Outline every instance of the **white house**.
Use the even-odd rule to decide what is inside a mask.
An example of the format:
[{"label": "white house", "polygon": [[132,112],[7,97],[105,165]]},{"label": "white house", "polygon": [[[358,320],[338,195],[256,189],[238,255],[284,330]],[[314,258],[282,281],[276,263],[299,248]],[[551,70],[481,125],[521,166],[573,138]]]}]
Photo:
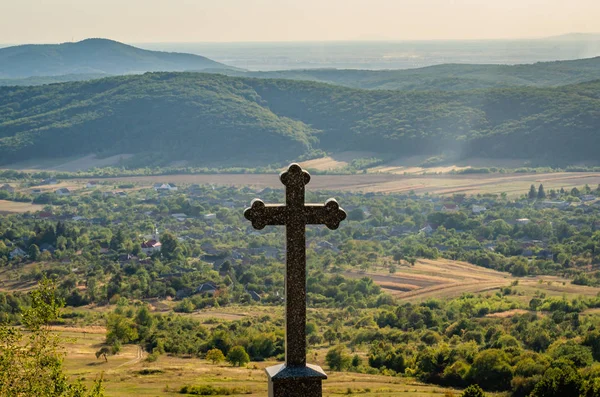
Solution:
[{"label": "white house", "polygon": [[442,212],[453,213],[455,213],[459,211],[459,209],[458,205],[454,204],[444,204],[442,208]]},{"label": "white house", "polygon": [[589,194],[581,196],[581,200],[585,202],[594,201],[596,198],[596,196]]},{"label": "white house", "polygon": [[418,231],[424,233],[428,235],[432,233],[433,231],[433,229],[431,225],[427,224],[427,225]]},{"label": "white house", "polygon": [[86,184],[86,188],[88,189],[92,189],[98,187],[98,182],[94,181],[90,181]]},{"label": "white house", "polygon": [[487,209],[485,206],[476,205],[473,205],[472,208],[472,212],[475,214],[479,214],[488,210]]},{"label": "white house", "polygon": [[209,214],[205,214],[203,217],[204,220],[215,220],[216,218],[216,214],[211,213]]},{"label": "white house", "polygon": [[174,184],[170,183],[158,183],[154,185],[154,189],[157,191],[177,191],[178,189]]},{"label": "white house", "polygon": [[519,218],[521,219],[516,219],[516,223],[519,224],[525,225],[529,223],[530,223],[530,219],[526,218]]},{"label": "white house", "polygon": [[46,185],[53,185],[58,184],[58,180],[56,178],[53,177],[43,180],[41,184]]}]

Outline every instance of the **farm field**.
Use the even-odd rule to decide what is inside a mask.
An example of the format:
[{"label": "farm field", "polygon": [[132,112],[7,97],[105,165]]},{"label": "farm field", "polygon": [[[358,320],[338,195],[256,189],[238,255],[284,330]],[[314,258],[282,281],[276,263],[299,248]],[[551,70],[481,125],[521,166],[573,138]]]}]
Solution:
[{"label": "farm field", "polygon": [[595,296],[600,292],[600,288],[573,285],[570,280],[554,276],[514,277],[509,274],[473,265],[468,263],[443,259],[433,260],[419,259],[414,267],[408,265],[400,266],[394,274],[384,271],[365,272],[349,271],[344,275],[354,278],[369,277],[384,290],[403,301],[416,302],[432,298],[442,298],[446,299],[458,297],[465,293],[479,293],[488,292],[511,285],[514,281],[518,281],[517,291],[522,292],[523,299],[528,301],[537,290],[542,291],[551,296]]},{"label": "farm field", "polygon": [[39,211],[44,207],[41,205],[34,204],[30,203],[10,201],[6,200],[0,200],[0,214],[19,213],[32,212]]},{"label": "farm field", "polygon": [[[318,191],[329,190],[336,191],[394,193],[403,193],[414,192],[418,194],[429,193],[443,195],[451,195],[455,193],[472,194],[484,193],[499,194],[504,192],[513,197],[518,196],[528,191],[531,184],[537,185],[542,183],[547,190],[564,188],[581,187],[587,184],[594,187],[600,184],[600,173],[565,173],[523,174],[486,174],[464,175],[405,175],[379,174],[341,175],[313,175],[308,190]],[[101,179],[106,182],[117,183],[136,183],[146,186],[159,182],[170,182],[182,184],[209,184],[225,186],[248,186],[256,188],[281,188],[280,182],[270,174],[211,174],[185,175],[179,174],[164,176],[120,177]]]},{"label": "farm field", "polygon": [[[245,390],[243,394],[230,394],[234,396],[246,395],[267,396],[267,381],[264,368],[277,362],[250,363],[244,368],[234,368],[226,364],[214,365],[204,360],[193,358],[179,358],[163,355],[155,362],[150,363],[145,360],[146,355],[136,346],[126,345],[118,355],[108,357],[107,362],[102,358],[96,359],[95,353],[103,343],[104,334],[96,332],[83,333],[83,329],[72,330],[54,328],[60,333],[67,351],[65,366],[69,374],[74,377],[84,378],[87,383],[102,375],[107,397],[144,396],[176,396],[183,385],[210,385],[218,387],[237,388]],[[365,396],[381,396],[442,397],[447,391],[459,395],[458,391],[437,386],[423,384],[411,378],[405,378],[362,374],[326,371],[330,378],[324,382],[324,396],[336,396],[350,393]],[[324,368],[325,349],[317,352],[317,362]]]}]

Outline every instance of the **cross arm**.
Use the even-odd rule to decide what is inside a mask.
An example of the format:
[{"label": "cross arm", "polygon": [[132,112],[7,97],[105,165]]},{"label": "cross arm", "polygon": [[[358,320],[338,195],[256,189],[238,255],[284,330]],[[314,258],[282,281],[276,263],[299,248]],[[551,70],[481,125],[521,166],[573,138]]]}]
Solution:
[{"label": "cross arm", "polygon": [[262,200],[256,199],[252,201],[251,206],[244,211],[244,217],[251,222],[254,228],[260,230],[269,225],[285,225],[286,217],[286,210],[285,206],[279,205],[266,205]]},{"label": "cross arm", "polygon": [[335,199],[328,199],[324,205],[318,204],[308,204],[305,206],[306,224],[324,224],[330,229],[334,230],[338,228],[341,221],[346,220],[346,213],[339,205]]}]

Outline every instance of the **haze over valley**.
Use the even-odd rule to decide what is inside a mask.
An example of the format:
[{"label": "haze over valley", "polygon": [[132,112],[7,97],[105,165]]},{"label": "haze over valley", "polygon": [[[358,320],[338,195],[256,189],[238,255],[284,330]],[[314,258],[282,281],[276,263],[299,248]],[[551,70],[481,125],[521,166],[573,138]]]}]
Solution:
[{"label": "haze over valley", "polygon": [[600,397],[600,35],[597,31],[600,3],[596,0],[421,0],[416,2],[387,0],[232,0],[212,1],[113,0],[59,1],[22,0],[0,3],[0,40],[15,44],[0,46],[0,396],[73,397],[177,396],[378,397]]}]

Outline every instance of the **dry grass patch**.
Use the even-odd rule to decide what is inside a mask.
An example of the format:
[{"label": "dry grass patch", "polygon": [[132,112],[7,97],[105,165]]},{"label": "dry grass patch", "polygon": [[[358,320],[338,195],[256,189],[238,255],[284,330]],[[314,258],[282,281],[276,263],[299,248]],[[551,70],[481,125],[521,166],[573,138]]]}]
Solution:
[{"label": "dry grass patch", "polygon": [[22,213],[31,212],[35,212],[43,210],[43,205],[29,203],[19,202],[4,200],[0,200],[0,214]]}]

